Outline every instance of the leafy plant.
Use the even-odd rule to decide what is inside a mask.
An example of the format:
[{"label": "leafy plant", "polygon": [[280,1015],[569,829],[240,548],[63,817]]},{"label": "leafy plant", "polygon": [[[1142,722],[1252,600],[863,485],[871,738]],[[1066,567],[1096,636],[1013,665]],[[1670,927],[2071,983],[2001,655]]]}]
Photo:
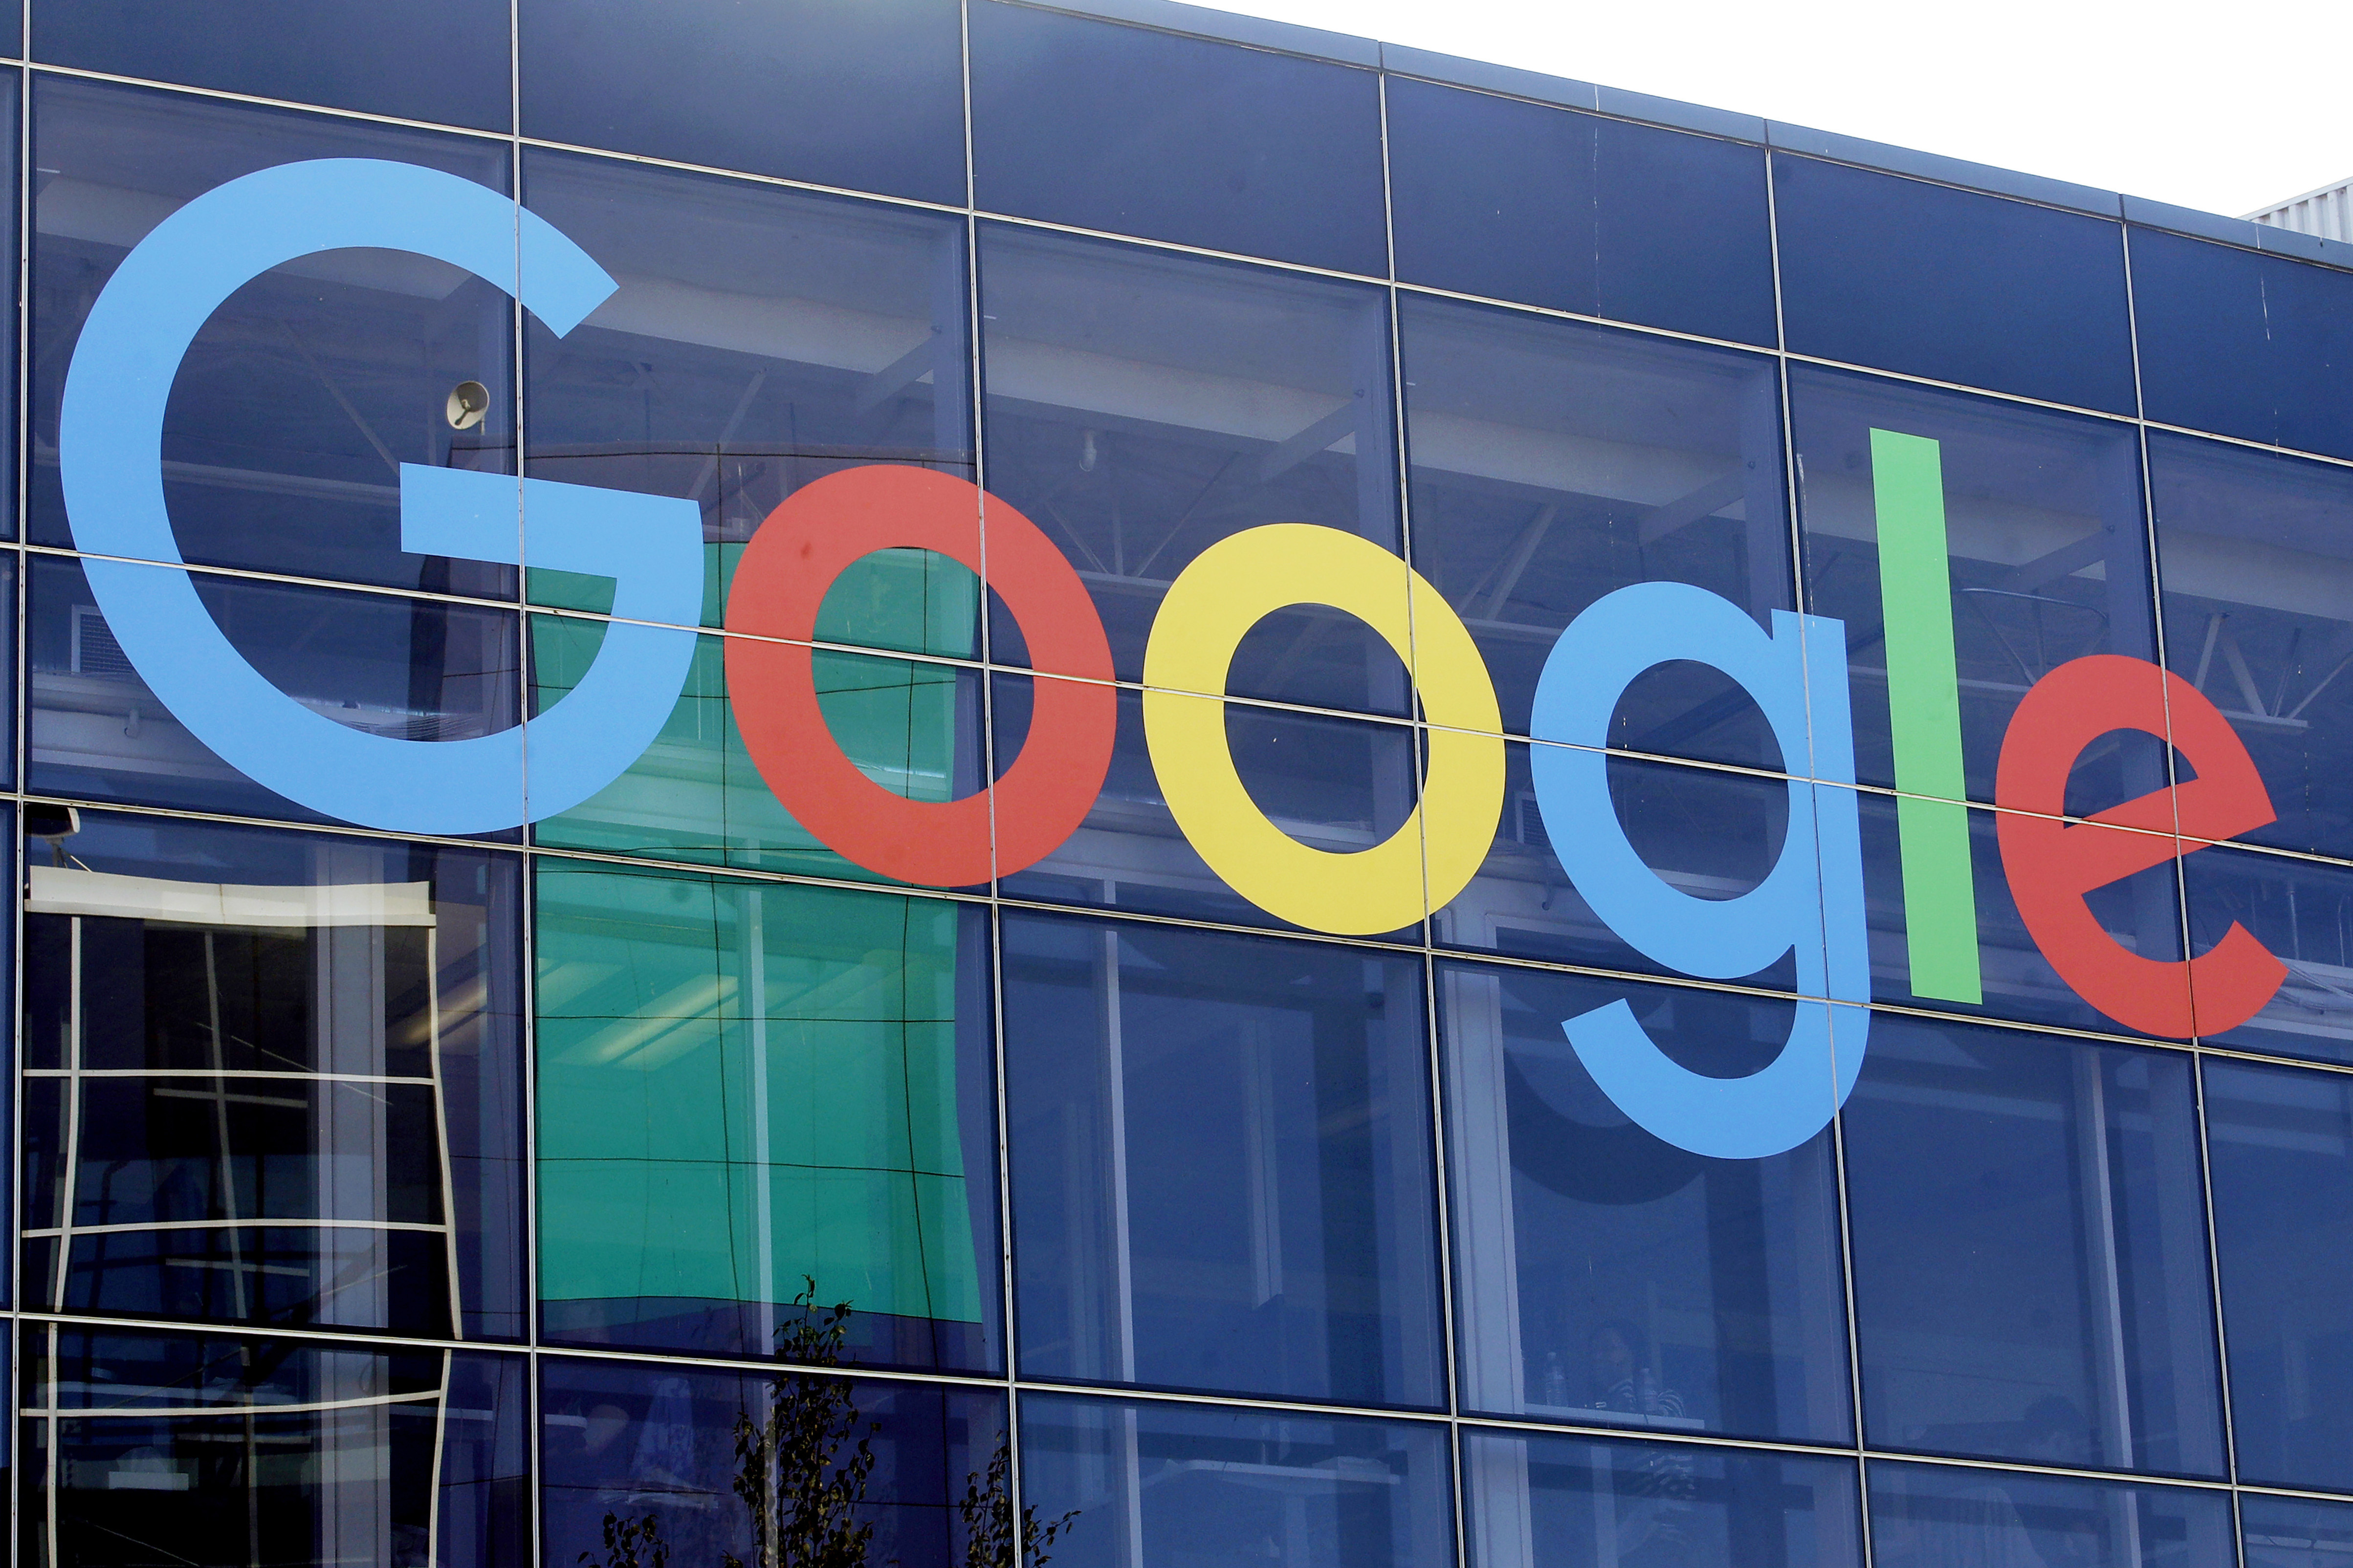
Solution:
[{"label": "leafy plant", "polygon": [[985,1472],[969,1474],[965,1494],[956,1506],[968,1533],[965,1568],[1040,1568],[1050,1560],[1048,1548],[1072,1525],[1080,1511],[1074,1509],[1050,1521],[1041,1520],[1034,1504],[1023,1507],[1017,1533],[1011,1498],[1011,1452],[1009,1434],[1000,1437]]},{"label": "leafy plant", "polygon": [[[604,1516],[602,1531],[605,1553],[603,1568],[668,1568],[668,1544],[659,1539],[656,1516],[649,1513],[636,1521],[627,1521],[610,1510]],[[585,1551],[578,1555],[580,1564],[593,1564],[593,1554]]]},{"label": "leafy plant", "polygon": [[[880,1423],[863,1422],[846,1379],[779,1374],[770,1382],[767,1415],[761,1421],[740,1410],[733,1431],[737,1470],[733,1489],[749,1511],[754,1550],[750,1563],[724,1553],[725,1568],[866,1568],[873,1524],[856,1521],[877,1461],[871,1440]],[[793,1301],[803,1316],[779,1335],[778,1352],[805,1365],[839,1365],[851,1307],[846,1302],[818,1310],[815,1280],[805,1277],[805,1289]]]}]

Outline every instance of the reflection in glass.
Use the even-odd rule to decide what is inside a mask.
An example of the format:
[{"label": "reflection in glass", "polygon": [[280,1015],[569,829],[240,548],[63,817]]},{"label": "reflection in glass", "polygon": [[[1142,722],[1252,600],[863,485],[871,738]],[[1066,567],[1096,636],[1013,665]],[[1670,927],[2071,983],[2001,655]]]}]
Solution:
[{"label": "reflection in glass", "polygon": [[[2252,933],[2288,971],[2282,986],[2255,1016],[2235,1028],[2205,1034],[2212,1042],[2238,1048],[2336,1062],[2353,1061],[2353,868],[2301,858],[2206,846],[2183,858],[2182,877],[2192,951],[2208,952],[2236,924]],[[2193,1002],[2200,988],[2193,973]]]},{"label": "reflection in glass", "polygon": [[2202,1568],[2233,1562],[2231,1497],[2224,1491],[2070,1479],[1989,1469],[1873,1462],[1868,1467],[1873,1561],[1885,1568]]},{"label": "reflection in glass", "polygon": [[1441,1568],[1455,1562],[1445,1426],[1353,1417],[1317,1419],[1195,1405],[1165,1405],[1033,1394],[1022,1398],[1022,1495],[1044,1521],[1076,1513],[1053,1555],[1066,1568],[1140,1568],[1166,1563],[1282,1563],[1284,1568]]},{"label": "reflection in glass", "polygon": [[705,1353],[789,1355],[810,1303],[852,1307],[847,1360],[888,1365],[981,1369],[994,1363],[998,1295],[987,931],[980,907],[880,894],[543,859],[537,872],[538,1143],[543,1324],[549,1338]]},{"label": "reflection in glass", "polygon": [[26,1299],[50,1310],[400,1331],[427,1337],[519,1336],[522,1322],[518,868],[503,856],[43,809],[30,817],[26,922]]},{"label": "reflection in glass", "polygon": [[522,1358],[454,1351],[379,1352],[315,1343],[26,1326],[22,1465],[31,1504],[22,1515],[24,1562],[44,1568],[144,1568],[156,1563],[370,1563],[393,1568],[526,1568],[531,1561],[526,1369]]},{"label": "reflection in glass", "polygon": [[1023,1370],[1027,1374],[1372,1404],[1435,1405],[1442,1394],[1426,1047],[1419,962],[1296,941],[1008,914],[1004,921],[1007,1070]]},{"label": "reflection in glass", "polygon": [[[990,489],[1035,522],[1069,556],[1103,614],[1120,679],[1141,679],[1145,642],[1166,586],[1210,543],[1264,522],[1328,525],[1398,550],[1387,296],[1375,289],[1029,230],[982,229],[981,281]],[[1238,694],[1389,714],[1407,711],[1403,666],[1368,626],[1327,609],[1293,608],[1262,621],[1235,660],[1229,686]],[[997,626],[994,647],[1006,658],[1011,628]]]},{"label": "reflection in glass", "polygon": [[[784,497],[825,474],[865,462],[914,463],[970,478],[973,460],[964,225],[934,215],[535,149],[524,161],[526,205],[581,244],[620,286],[583,324],[560,340],[533,317],[527,329],[528,468],[537,478],[694,500],[703,513],[707,576],[703,624],[721,624],[725,585],[748,538]],[[975,582],[961,566],[916,552],[897,552],[846,574],[893,604],[928,605],[934,614],[861,618],[852,612],[860,588],[846,581],[829,599],[819,637],[965,658],[976,652]],[[609,581],[534,570],[530,585],[533,602],[607,611]]]},{"label": "reflection in glass", "polygon": [[[1997,762],[2010,714],[2028,688],[2058,665],[2090,653],[2113,653],[2153,660],[2156,646],[2137,444],[2132,426],[1835,372],[1792,368],[1790,407],[1799,470],[1807,610],[1845,621],[1860,783],[1893,785],[1870,430],[1878,428],[1936,440],[1940,448],[1968,797],[1990,802]],[[2151,791],[2165,783],[2163,745],[2154,738],[2124,736],[2120,744],[2078,767],[2067,809],[2086,814]]]},{"label": "reflection in glass", "polygon": [[2353,1505],[2247,1493],[2239,1498],[2243,1559],[2246,1568],[2336,1568],[2353,1554]]},{"label": "reflection in glass", "polygon": [[1828,1135],[1763,1161],[1714,1161],[1672,1147],[1629,1121],[1593,1081],[1561,1033],[1563,1021],[1624,998],[1663,1051],[1694,1070],[1736,1075],[1757,1071],[1778,1056],[1791,1026],[1788,1004],[1725,993],[1609,983],[1532,971],[1449,964],[1440,971],[1456,1289],[1457,1376],[1468,1408],[1579,1423],[1843,1441],[1851,1425],[1834,1175]]},{"label": "reflection in glass", "polygon": [[[1408,295],[1399,305],[1417,565],[1469,626],[1497,685],[1506,731],[1525,734],[1536,679],[1561,629],[1599,597],[1646,580],[1685,582],[1728,597],[1768,626],[1770,612],[1792,607],[1778,380],[1769,359]],[[1728,676],[1682,662],[1644,675],[1619,704],[1609,742],[1637,750],[1768,767],[1783,764],[1761,714]]]},{"label": "reflection in glass", "polygon": [[[736,1447],[744,1427],[789,1439],[780,1465],[769,1448],[766,1486],[786,1521],[871,1529],[864,1557],[838,1560],[913,1565],[966,1563],[976,1516],[989,1507],[1010,1513],[1003,1468],[990,1470],[1006,1440],[1002,1398],[987,1391],[784,1374],[731,1375],[686,1366],[573,1361],[550,1356],[541,1363],[541,1489],[544,1563],[608,1563],[606,1531],[616,1524],[651,1531],[674,1563],[719,1565],[725,1553],[757,1563],[751,1502],[761,1491],[761,1458]],[[862,1494],[828,1503],[828,1485]],[[784,1554],[776,1563],[815,1562],[815,1558]]]},{"label": "reflection in glass", "polygon": [[1865,1425],[1872,1444],[2050,1464],[2214,1475],[2223,1468],[2215,1337],[2197,1142],[2196,1090],[2187,1056],[1881,1015],[1874,1018],[1869,1055],[1842,1117]]},{"label": "reflection in glass", "polygon": [[1466,1519],[1472,1562],[1482,1568],[1749,1568],[1760,1564],[1801,1564],[1808,1568],[1858,1568],[1862,1560],[1855,1472],[1852,1461],[1733,1449],[1468,1430],[1461,1438]]}]

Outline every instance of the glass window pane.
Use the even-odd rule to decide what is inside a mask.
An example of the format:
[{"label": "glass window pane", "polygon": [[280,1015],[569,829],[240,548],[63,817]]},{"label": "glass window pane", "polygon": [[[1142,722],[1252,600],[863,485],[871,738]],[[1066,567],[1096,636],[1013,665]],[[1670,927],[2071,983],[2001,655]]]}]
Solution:
[{"label": "glass window pane", "polygon": [[151,1563],[435,1563],[455,1568],[527,1568],[531,1562],[528,1369],[523,1357],[460,1351],[385,1351],[311,1342],[237,1340],[218,1335],[79,1330],[26,1325],[22,1476],[36,1510],[54,1509],[47,1521],[27,1511],[26,1561],[121,1568]]},{"label": "glass window pane", "polygon": [[2353,1553],[2353,1506],[2243,1492],[2239,1499],[2243,1559],[2247,1568],[2335,1568]]},{"label": "glass window pane", "polygon": [[1008,913],[1004,921],[1006,1047],[1024,1374],[1370,1404],[1434,1405],[1443,1398],[1427,1051],[1419,962],[1303,942]]},{"label": "glass window pane", "polygon": [[[1881,593],[1881,534],[1873,431],[1936,442],[1950,582],[1949,614],[1959,679],[1962,752],[1968,799],[1991,801],[1997,760],[2011,712],[2027,689],[2058,665],[2085,654],[2110,653],[2154,660],[2156,647],[2137,445],[2133,427],[1833,372],[1791,367],[1791,416],[1798,458],[1807,609],[1845,621],[1859,782],[1926,794],[1947,793],[1897,777],[1891,754],[1886,614]],[[2164,784],[2163,746],[2152,738],[2109,752],[2107,761],[2078,770],[2077,784],[2087,813],[2146,793]],[[1924,607],[1903,603],[1898,611],[1916,617]],[[1905,700],[1936,700],[1925,691]]]},{"label": "glass window pane", "polygon": [[980,905],[542,859],[536,876],[541,1321],[552,1340],[727,1355],[790,1355],[812,1310],[849,1305],[845,1356],[868,1364],[980,1370],[996,1363],[999,1310],[987,921]]},{"label": "glass window pane", "polygon": [[2168,668],[2220,707],[2256,763],[2278,819],[2239,835],[2251,842],[2341,856],[2353,854],[2353,476],[2344,468],[2260,453],[2240,447],[2150,432],[2149,466]]},{"label": "glass window pane", "polygon": [[2136,227],[2131,232],[2133,286],[2145,411],[2149,419],[2337,457],[2353,457],[2353,399],[2341,369],[2353,353],[2353,278],[2342,269]]},{"label": "glass window pane", "polygon": [[[470,595],[512,596],[512,568],[401,551],[398,464],[512,471],[512,304],[500,284],[404,251],[343,250],[299,258],[245,285],[208,321],[183,362],[164,421],[164,489],[182,556],[190,562]],[[187,201],[233,178],[275,164],[331,156],[388,159],[448,171],[505,193],[509,184],[507,144],[46,76],[35,94],[36,161],[45,172],[34,211],[29,537],[41,543],[71,544],[56,466],[59,398],[77,335],[92,302],[130,247]],[[481,422],[458,431],[446,416],[450,393],[470,380],[490,392]]]},{"label": "glass window pane", "polygon": [[[562,340],[533,317],[526,327],[529,471],[537,478],[692,499],[702,509],[708,565],[703,625],[721,624],[724,586],[745,542],[779,500],[814,479],[863,462],[916,463],[973,477],[964,224],[950,217],[633,164],[531,149],[523,163],[527,205],[582,245],[620,284],[616,293]],[[968,658],[977,651],[973,577],[944,559],[903,551],[853,569],[868,595],[905,592],[904,575],[940,576],[941,613],[911,627],[848,614],[861,589],[847,579],[835,589],[819,636]],[[531,575],[533,602],[604,611],[611,606],[610,581],[539,571]]]},{"label": "glass window pane", "polygon": [[1785,331],[1794,352],[2126,415],[2137,412],[2121,225],[2091,216],[1784,153],[1772,159]]},{"label": "glass window pane", "polygon": [[1842,1115],[1864,1418],[1872,1444],[2052,1464],[2214,1475],[2224,1464],[2192,1071],[2189,1057],[1885,1015],[1874,1017],[1868,1058]]},{"label": "glass window pane", "polygon": [[[1525,734],[1536,679],[1561,629],[1603,595],[1638,582],[1683,581],[1726,596],[1769,627],[1771,612],[1793,607],[1778,377],[1768,359],[1408,295],[1399,301],[1416,565],[1470,626],[1496,683],[1506,731]],[[1610,740],[1631,749],[1767,767],[1782,764],[1761,715],[1727,676],[1681,662],[1643,675],[1620,701]]]},{"label": "glass window pane", "polygon": [[[2201,1038],[2238,1049],[2337,1062],[2353,1062],[2353,868],[2297,858],[2207,846],[2184,858],[2182,872],[2192,951],[2209,952],[2236,926],[2242,927],[2287,968],[2286,981],[2257,1014],[2234,1028],[2220,1028],[2244,1005],[2220,1018],[2200,1022]],[[2203,987],[2192,973],[2193,1002]]]},{"label": "glass window pane", "polygon": [[1868,1467],[1873,1561],[1885,1568],[1952,1568],[1958,1563],[2021,1568],[2060,1563],[2084,1568],[2191,1568],[2233,1561],[2231,1495],[2224,1491],[2063,1479],[1989,1469],[1873,1462]]},{"label": "glass window pane", "polygon": [[1769,346],[1776,339],[1765,157],[1760,148],[1390,76],[1387,84],[1388,142],[1399,280]]},{"label": "glass window pane", "polygon": [[1445,1426],[1353,1417],[1313,1418],[1198,1405],[1165,1405],[1031,1394],[1022,1399],[1022,1488],[1039,1521],[1066,1521],[1051,1553],[1064,1568],[1142,1568],[1142,1564],[1280,1563],[1289,1568],[1444,1568],[1456,1561]]},{"label": "glass window pane", "polygon": [[1861,1568],[1862,1554],[1855,1470],[1852,1460],[1746,1452],[1730,1448],[1587,1439],[1466,1429],[1461,1442],[1470,1560],[1484,1568],[1741,1568],[1767,1563],[1804,1564],[1806,1568]]},{"label": "glass window pane", "polygon": [[[196,592],[233,647],[292,700],[350,728],[405,740],[455,740],[502,731],[517,722],[520,689],[517,615],[500,609],[195,574]],[[97,607],[77,560],[43,556],[31,574],[27,629],[31,685],[28,702],[29,781],[43,793],[260,816],[326,820],[237,773],[164,709],[129,662]]]},{"label": "glass window pane", "polygon": [[747,5],[725,0],[519,0],[521,131],[534,138],[961,205],[965,194],[962,31],[955,0],[802,0],[791,5]]},{"label": "glass window pane", "polygon": [[2353,1259],[2345,1245],[2345,1215],[2353,1210],[2353,1083],[2340,1075],[2210,1061],[2205,1071],[2205,1109],[2239,1476],[2247,1482],[2353,1492]]},{"label": "glass window pane", "polygon": [[1769,1065],[1788,1037],[1790,1005],[1732,993],[1609,982],[1537,971],[1447,964],[1439,973],[1447,1091],[1460,1397],[1468,1409],[1585,1424],[1844,1441],[1852,1426],[1832,1143],[1826,1131],[1791,1152],[1760,1160],[1710,1160],[1667,1144],[1628,1120],[1588,1074],[1562,1031],[1563,1022],[1623,999],[1662,1050],[1696,1070],[1737,1077]]},{"label": "glass window pane", "polygon": [[509,855],[43,807],[28,819],[25,1024],[27,1206],[23,1245],[27,1299],[51,1310],[388,1331],[427,1337],[520,1338],[523,1331],[520,865]]},{"label": "glass window pane", "polygon": [[229,0],[179,0],[160,7],[131,0],[45,0],[35,14],[34,51],[45,63],[498,132],[510,127],[509,13],[503,0],[414,0],[390,6],[362,0],[314,0],[264,16]]},{"label": "glass window pane", "polygon": [[[612,1531],[627,1530],[638,1547],[633,1562],[813,1561],[798,1555],[771,1559],[755,1542],[753,1506],[765,1491],[797,1548],[832,1531],[870,1532],[855,1563],[943,1564],[983,1561],[973,1526],[1010,1517],[1003,1398],[987,1390],[776,1373],[730,1373],[676,1365],[548,1358],[541,1362],[541,1497],[544,1562],[610,1563]],[[795,1327],[821,1352],[827,1336],[822,1317]]]},{"label": "glass window pane", "polygon": [[[1017,228],[982,230],[981,277],[989,489],[1044,530],[1086,581],[1106,625],[1119,678],[1140,680],[1147,633],[1167,584],[1209,544],[1270,521],[1322,523],[1400,550],[1392,425],[1388,299],[1379,289]],[[1350,617],[1300,607],[1266,618],[1244,643],[1229,681],[1236,694],[1396,714],[1408,711],[1403,666],[1376,633]],[[997,657],[1006,658],[1018,631],[1002,618],[993,628]]]},{"label": "glass window pane", "polygon": [[969,8],[975,202],[985,210],[1382,277],[1387,275],[1378,77],[1368,70],[1082,17],[983,0]]}]

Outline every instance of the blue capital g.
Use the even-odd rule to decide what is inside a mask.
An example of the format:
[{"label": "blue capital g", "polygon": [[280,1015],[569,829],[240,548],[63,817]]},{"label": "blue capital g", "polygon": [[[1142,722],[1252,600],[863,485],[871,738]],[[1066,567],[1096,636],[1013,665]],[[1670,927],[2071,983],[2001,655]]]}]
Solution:
[{"label": "blue capital g", "polygon": [[280,264],[317,252],[354,247],[417,252],[496,283],[563,336],[616,289],[615,281],[563,233],[491,190],[445,172],[385,160],[333,159],[283,164],[233,180],[188,203],[154,228],[125,258],[90,310],[65,380],[58,434],[61,483],[76,544],[89,558],[86,577],[111,630],[152,691],[195,737],[247,775],[300,805],[350,822],[386,830],[456,834],[500,830],[563,812],[605,787],[644,752],[673,708],[692,658],[702,579],[699,508],[688,500],[403,463],[399,468],[403,547],[412,552],[556,568],[613,579],[615,617],[585,679],[541,716],[495,733],[456,741],[413,741],[370,734],[341,724],[287,696],[237,652],[201,602],[177,548],[162,490],[162,437],[166,403],[180,363],[204,323],[240,286]]},{"label": "blue capital g", "polygon": [[[1539,678],[1531,722],[1532,746],[1532,779],[1551,843],[1581,896],[1614,931],[1652,960],[1701,978],[1731,979],[1757,973],[1795,950],[1799,996],[1788,1040],[1771,1065],[1745,1078],[1721,1079],[1693,1072],[1664,1056],[1622,999],[1569,1020],[1563,1027],[1583,1065],[1622,1111],[1656,1137],[1693,1152],[1717,1158],[1759,1158],[1797,1147],[1824,1128],[1852,1089],[1868,1042],[1870,971],[1842,622],[1776,610],[1771,636],[1725,598],[1688,584],[1657,582],[1620,588],[1588,607],[1559,637]],[[1609,791],[1605,747],[1613,710],[1628,685],[1649,668],[1675,659],[1705,663],[1735,679],[1763,710],[1790,773],[1789,796],[1788,826],[1777,864],[1760,884],[1734,900],[1701,900],[1670,886],[1641,860],[1624,834]]]}]

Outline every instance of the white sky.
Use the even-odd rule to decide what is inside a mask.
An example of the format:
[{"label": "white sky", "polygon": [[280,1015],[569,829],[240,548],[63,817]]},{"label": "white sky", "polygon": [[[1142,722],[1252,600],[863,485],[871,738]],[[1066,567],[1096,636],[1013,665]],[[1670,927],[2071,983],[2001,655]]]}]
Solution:
[{"label": "white sky", "polygon": [[1630,89],[2235,216],[2353,176],[2353,0],[1971,0],[1936,5],[1886,0],[1226,0],[1219,7]]}]

